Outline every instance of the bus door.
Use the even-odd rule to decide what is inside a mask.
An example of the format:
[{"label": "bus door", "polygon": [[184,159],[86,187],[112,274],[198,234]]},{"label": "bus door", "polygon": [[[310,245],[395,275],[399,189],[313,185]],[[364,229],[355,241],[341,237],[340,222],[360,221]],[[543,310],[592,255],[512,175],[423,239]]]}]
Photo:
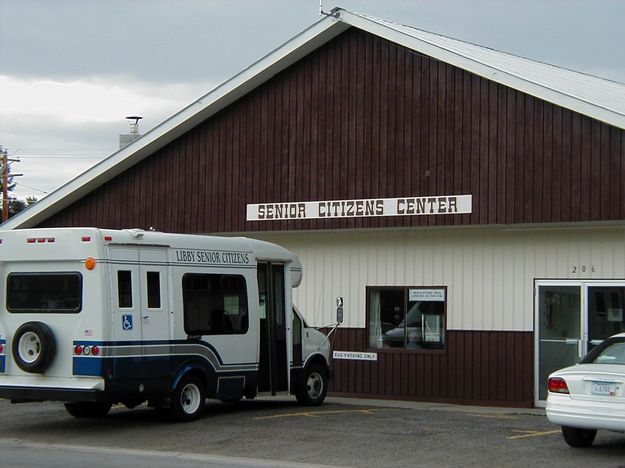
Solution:
[{"label": "bus door", "polygon": [[170,375],[170,327],[167,264],[167,249],[160,247],[142,247],[139,251],[139,282],[140,286],[142,351],[144,358],[144,365],[143,374],[145,378],[157,378]]},{"label": "bus door", "polygon": [[258,263],[259,305],[260,331],[259,366],[259,383],[258,388],[259,392],[269,392],[273,395],[279,392],[288,391],[288,377],[287,354],[285,287],[284,264]]},{"label": "bus door", "polygon": [[138,252],[136,248],[128,246],[109,246],[109,252],[111,261],[110,268],[112,307],[112,331],[111,335],[112,341],[118,344],[115,353],[121,356],[113,361],[113,373],[117,379],[134,379],[141,377],[143,365],[140,346],[141,338],[141,308],[139,280]]},{"label": "bus door", "polygon": [[[126,358],[115,360],[115,375],[119,378],[154,378],[169,374],[170,335],[169,324],[168,284],[166,260],[166,249],[148,247],[139,249],[128,246],[110,246],[112,294],[113,302],[112,312],[113,340],[124,347],[118,351]],[[142,369],[138,376],[138,368]]]}]

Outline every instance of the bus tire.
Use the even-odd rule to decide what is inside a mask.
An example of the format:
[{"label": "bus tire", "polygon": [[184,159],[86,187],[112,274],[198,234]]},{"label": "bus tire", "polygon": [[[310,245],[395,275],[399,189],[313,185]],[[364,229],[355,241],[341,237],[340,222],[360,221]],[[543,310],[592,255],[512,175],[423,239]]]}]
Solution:
[{"label": "bus tire", "polygon": [[318,364],[313,364],[304,370],[303,378],[296,394],[297,401],[301,404],[308,406],[313,406],[320,405],[324,400],[326,396],[328,388],[328,380],[326,368]]},{"label": "bus tire", "polygon": [[56,351],[56,343],[54,335],[49,326],[41,322],[33,322],[23,323],[17,330],[13,338],[12,345],[12,351],[15,362],[23,371],[31,373],[43,373],[49,366],[54,358]]},{"label": "bus tire", "polygon": [[191,375],[187,375],[180,380],[172,395],[170,404],[169,413],[170,419],[180,422],[187,422],[195,420],[199,418],[204,410],[205,398],[205,388],[203,383],[197,376]]},{"label": "bus tire", "polygon": [[77,418],[101,418],[107,415],[112,406],[111,402],[73,402],[71,403],[65,403],[65,408],[69,414]]}]

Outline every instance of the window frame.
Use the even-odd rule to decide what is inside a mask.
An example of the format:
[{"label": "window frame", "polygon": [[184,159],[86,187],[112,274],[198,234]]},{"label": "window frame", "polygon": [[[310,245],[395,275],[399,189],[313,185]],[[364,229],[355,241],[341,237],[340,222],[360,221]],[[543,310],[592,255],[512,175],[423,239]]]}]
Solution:
[{"label": "window frame", "polygon": [[[366,304],[365,317],[366,351],[374,353],[427,354],[446,354],[448,349],[448,343],[447,339],[448,335],[447,309],[448,305],[448,286],[444,285],[423,285],[419,286],[407,285],[386,286],[367,285],[365,288],[365,306]],[[408,289],[419,289],[423,290],[438,289],[444,290],[445,298],[443,302],[443,325],[442,329],[444,336],[442,348],[427,348],[415,349],[407,348],[404,340],[404,347],[379,347],[381,348],[372,347],[369,340],[371,323],[370,319],[371,295],[371,291],[385,291],[402,290],[404,299],[404,320],[408,311]]]},{"label": "window frame", "polygon": [[[12,314],[79,314],[83,308],[83,275],[78,271],[58,271],[50,272],[46,271],[28,272],[15,271],[8,274],[6,279],[5,300],[5,306],[7,311]],[[73,276],[78,278],[79,306],[75,309],[16,309],[11,307],[9,300],[11,292],[11,288],[9,286],[10,279],[16,276]]]}]

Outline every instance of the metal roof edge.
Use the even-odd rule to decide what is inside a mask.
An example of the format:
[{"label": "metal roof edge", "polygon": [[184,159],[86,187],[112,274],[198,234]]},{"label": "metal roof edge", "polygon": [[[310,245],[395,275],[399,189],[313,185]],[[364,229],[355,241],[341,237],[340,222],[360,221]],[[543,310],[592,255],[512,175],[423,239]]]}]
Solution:
[{"label": "metal roof edge", "polygon": [[490,80],[523,92],[552,103],[604,122],[619,128],[625,129],[625,115],[541,84],[512,74],[493,66],[447,49],[441,46],[400,31],[364,15],[339,8],[336,13],[338,18],[354,27],[361,29],[408,48],[422,53]]},{"label": "metal roof edge", "polygon": [[0,230],[7,230],[32,227],[43,221],[152,154],[209,117],[238,99],[286,68],[351,27],[332,16],[325,16],[289,40],[192,103],[166,119],[129,145],[117,151],[66,183],[40,201],[1,224]]}]

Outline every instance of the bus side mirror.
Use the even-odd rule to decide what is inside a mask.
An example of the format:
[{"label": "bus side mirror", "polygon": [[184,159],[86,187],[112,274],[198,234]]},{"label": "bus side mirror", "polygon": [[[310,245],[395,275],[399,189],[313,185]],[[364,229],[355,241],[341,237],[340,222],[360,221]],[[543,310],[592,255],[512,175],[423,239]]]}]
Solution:
[{"label": "bus side mirror", "polygon": [[338,307],[337,308],[337,316],[336,320],[338,324],[341,324],[343,321],[343,308],[344,307],[340,306]]}]

